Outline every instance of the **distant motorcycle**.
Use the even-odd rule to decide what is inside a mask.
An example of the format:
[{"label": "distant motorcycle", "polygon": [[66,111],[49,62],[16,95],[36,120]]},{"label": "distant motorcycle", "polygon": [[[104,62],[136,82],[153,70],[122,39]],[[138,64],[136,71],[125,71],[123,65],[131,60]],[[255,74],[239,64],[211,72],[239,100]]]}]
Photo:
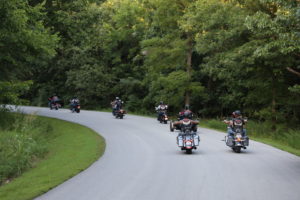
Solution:
[{"label": "distant motorcycle", "polygon": [[54,102],[50,103],[50,110],[54,110],[52,109],[59,110],[57,109],[61,108],[61,104],[57,102]]},{"label": "distant motorcycle", "polygon": [[122,109],[118,109],[120,110],[116,110],[115,113],[114,112],[116,118],[118,118],[123,119],[124,115],[125,117],[126,111]]},{"label": "distant motorcycle", "polygon": [[160,123],[162,123],[167,124],[168,120],[169,120],[167,115],[166,111],[160,111],[162,112],[159,118]]},{"label": "distant motorcycle", "polygon": [[181,131],[177,137],[177,144],[183,151],[185,150],[187,154],[191,154],[193,149],[197,149],[197,146],[199,146],[200,139],[199,135],[195,132],[192,131],[192,129],[193,125],[191,120],[189,119],[183,119],[182,122],[181,127]]},{"label": "distant motorcycle", "polygon": [[246,136],[243,137],[242,135],[243,129],[243,123],[241,119],[233,119],[233,123],[232,127],[233,133],[234,134],[232,138],[232,136],[225,136],[225,142],[227,146],[231,147],[234,152],[239,153],[240,153],[242,148],[245,149],[246,149],[246,146],[249,146],[249,138]]},{"label": "distant motorcycle", "polygon": [[72,106],[71,111],[72,113],[77,112],[75,113],[80,113],[80,107],[81,109],[80,104],[75,104],[77,105]]}]

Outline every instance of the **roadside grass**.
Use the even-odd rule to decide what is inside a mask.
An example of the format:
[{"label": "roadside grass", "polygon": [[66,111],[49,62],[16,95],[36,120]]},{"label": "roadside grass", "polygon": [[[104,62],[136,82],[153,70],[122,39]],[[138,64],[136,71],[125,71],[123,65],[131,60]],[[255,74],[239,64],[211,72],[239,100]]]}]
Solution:
[{"label": "roadside grass", "polygon": [[48,141],[48,153],[43,159],[39,160],[34,168],[29,169],[20,176],[14,179],[10,183],[0,186],[0,200],[24,200],[31,199],[44,193],[70,178],[87,168],[103,154],[105,147],[105,142],[103,138],[89,128],[77,124],[55,119],[43,117],[39,117],[43,121],[50,124],[53,128],[53,137],[51,136]]},{"label": "roadside grass", "polygon": [[[279,125],[276,132],[271,130],[271,125],[266,122],[261,123],[250,121],[247,124],[247,135],[253,140],[264,143],[285,151],[289,152],[298,156],[300,156],[300,130],[291,130]],[[212,119],[201,119],[200,122],[200,126],[203,127],[212,129],[224,132],[226,132],[227,125],[220,120]]]}]

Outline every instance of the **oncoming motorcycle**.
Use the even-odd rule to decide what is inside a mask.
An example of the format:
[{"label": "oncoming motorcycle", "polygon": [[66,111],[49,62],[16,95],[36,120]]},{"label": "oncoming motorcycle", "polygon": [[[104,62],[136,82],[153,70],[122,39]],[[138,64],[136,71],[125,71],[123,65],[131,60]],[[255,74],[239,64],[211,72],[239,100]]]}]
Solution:
[{"label": "oncoming motorcycle", "polygon": [[72,106],[71,111],[72,113],[77,112],[75,113],[80,113],[80,104],[77,104]]},{"label": "oncoming motorcycle", "polygon": [[123,119],[124,115],[125,117],[126,111],[122,109],[118,109],[120,110],[116,110],[115,113],[115,117],[118,118]]},{"label": "oncoming motorcycle", "polygon": [[195,132],[192,131],[193,123],[192,125],[192,120],[188,119],[183,119],[181,122],[181,131],[177,137],[177,143],[181,150],[186,151],[187,154],[191,154],[193,149],[197,149],[197,146],[199,146],[200,139],[199,135]]},{"label": "oncoming motorcycle", "polygon": [[227,146],[231,147],[234,152],[239,153],[240,153],[242,148],[246,150],[246,146],[249,146],[249,139],[247,136],[243,136],[243,120],[241,119],[233,119],[231,128],[233,132],[233,136],[225,136],[225,142]]},{"label": "oncoming motorcycle", "polygon": [[160,111],[161,113],[159,119],[160,123],[168,124],[167,123],[168,119],[169,121],[166,111]]}]

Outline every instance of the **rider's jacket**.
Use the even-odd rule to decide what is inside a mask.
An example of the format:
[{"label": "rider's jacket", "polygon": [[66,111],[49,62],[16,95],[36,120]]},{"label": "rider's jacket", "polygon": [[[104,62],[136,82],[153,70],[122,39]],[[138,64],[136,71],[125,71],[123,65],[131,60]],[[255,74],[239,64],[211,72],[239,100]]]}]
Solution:
[{"label": "rider's jacket", "polygon": [[156,107],[156,111],[164,111],[168,109],[168,105],[159,105]]},{"label": "rider's jacket", "polygon": [[231,118],[228,120],[224,120],[225,123],[229,125],[230,128],[232,128],[236,125],[244,126],[246,124],[247,120],[247,119],[241,117],[237,117],[235,118]]},{"label": "rider's jacket", "polygon": [[79,102],[79,99],[75,98],[77,99],[71,99],[70,103],[71,101],[71,104],[79,104],[80,100]]}]

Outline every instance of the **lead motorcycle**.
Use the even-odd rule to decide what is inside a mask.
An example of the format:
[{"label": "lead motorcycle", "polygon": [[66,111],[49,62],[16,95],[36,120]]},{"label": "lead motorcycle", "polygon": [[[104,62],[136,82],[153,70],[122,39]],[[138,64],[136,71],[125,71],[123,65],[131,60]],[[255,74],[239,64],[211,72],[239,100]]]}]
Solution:
[{"label": "lead motorcycle", "polygon": [[233,133],[233,136],[225,136],[225,142],[227,146],[231,147],[234,152],[239,153],[240,153],[242,148],[245,149],[246,149],[247,146],[249,146],[249,139],[247,136],[243,136],[243,120],[241,119],[233,119],[232,129]]},{"label": "lead motorcycle", "polygon": [[199,146],[200,139],[199,135],[195,132],[191,131],[194,129],[192,129],[193,125],[191,120],[189,119],[183,119],[182,122],[181,127],[181,131],[177,137],[177,144],[181,149],[182,151],[186,151],[187,154],[192,154],[192,150],[195,149],[197,149],[197,146]]}]

